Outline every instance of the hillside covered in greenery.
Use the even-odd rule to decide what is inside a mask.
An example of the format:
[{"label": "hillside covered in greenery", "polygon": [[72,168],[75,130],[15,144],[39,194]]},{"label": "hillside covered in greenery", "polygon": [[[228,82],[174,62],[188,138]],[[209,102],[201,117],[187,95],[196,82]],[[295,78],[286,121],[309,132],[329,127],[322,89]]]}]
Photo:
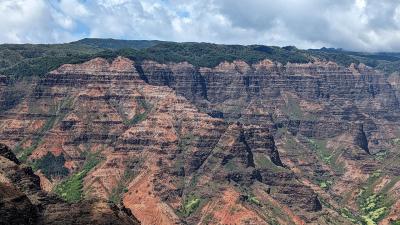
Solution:
[{"label": "hillside covered in greenery", "polygon": [[20,44],[6,44],[0,45],[0,74],[6,75],[13,79],[17,79],[28,76],[41,76],[65,63],[80,63],[96,57],[104,57],[110,59],[114,58],[119,55],[132,59],[139,62],[143,60],[154,60],[162,63],[186,61],[198,67],[213,67],[224,61],[243,60],[249,63],[253,63],[265,59],[269,59],[283,63],[291,62],[294,63],[304,63],[313,61],[316,57],[317,59],[334,61],[339,64],[347,66],[353,63],[362,63],[388,72],[392,72],[396,70],[400,64],[400,53],[364,53],[324,48],[320,49],[300,50],[293,46],[281,47],[257,45],[225,45],[206,43],[194,43],[190,42],[184,43],[138,40],[90,39],[83,39],[75,42],[63,44],[44,45]]}]

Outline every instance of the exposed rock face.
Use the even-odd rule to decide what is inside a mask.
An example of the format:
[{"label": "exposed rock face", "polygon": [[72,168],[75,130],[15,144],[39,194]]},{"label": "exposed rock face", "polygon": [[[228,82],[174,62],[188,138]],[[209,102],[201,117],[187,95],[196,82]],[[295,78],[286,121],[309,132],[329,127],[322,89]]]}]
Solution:
[{"label": "exposed rock face", "polygon": [[0,211],[2,218],[0,224],[4,225],[9,224],[36,224],[38,219],[37,208],[32,204],[27,196],[18,190],[13,186],[4,183],[0,183]]},{"label": "exposed rock face", "polygon": [[[399,103],[393,90],[383,74],[361,66],[359,67],[353,65],[349,68],[344,68],[332,63],[321,62],[306,64],[288,64],[284,66],[270,61],[264,61],[254,65],[248,65],[240,60],[232,63],[222,63],[214,69],[204,68],[197,70],[187,64],[179,64],[161,65],[151,62],[144,63],[143,71],[150,84],[163,85],[168,85],[190,100],[206,112],[219,111],[226,118],[239,118],[251,101],[257,101],[257,108],[273,112],[278,116],[277,121],[287,124],[292,130],[311,137],[332,137],[348,130],[348,123],[367,119],[368,117],[383,118],[393,122],[398,119]],[[289,100],[299,100],[300,108],[304,115],[288,115],[284,112],[278,112],[284,109],[286,104],[294,104]],[[203,81],[206,94],[198,91],[199,80]]]},{"label": "exposed rock face", "polygon": [[[348,172],[360,170],[360,175],[353,174],[357,181],[343,181],[349,189],[357,187],[374,171],[386,166],[376,162],[372,156],[364,155],[380,152],[397,157],[398,150],[393,144],[393,140],[399,137],[399,103],[395,91],[382,73],[370,69],[363,65],[351,65],[348,69],[329,62],[320,62],[305,64],[292,64],[282,65],[266,60],[254,65],[249,65],[243,62],[221,63],[217,68],[203,68],[197,69],[185,63],[163,65],[153,62],[145,62],[142,66],[143,75],[149,84],[169,86],[188,99],[202,111],[216,118],[223,118],[227,121],[240,121],[248,127],[254,126],[247,136],[251,144],[243,138],[243,134],[239,135],[237,148],[241,154],[234,157],[227,155],[222,162],[227,163],[231,158],[235,159],[240,158],[244,164],[241,172],[254,164],[249,158],[259,159],[257,152],[263,138],[255,130],[266,130],[273,133],[279,144],[276,149],[274,138],[268,150],[269,159],[276,165],[281,166],[285,164],[294,171],[307,174],[311,179],[324,180],[335,179],[338,164],[344,163]],[[317,146],[317,153],[307,150],[315,148],[308,140],[337,140],[339,144],[333,144],[334,149],[338,148],[343,136],[349,136],[349,141],[344,140],[341,147],[348,149],[341,153],[337,149],[330,153],[320,153],[325,147]],[[317,210],[322,207],[318,201],[305,202],[304,207]],[[327,166],[327,161],[320,163],[321,157],[329,157],[341,156]],[[243,174],[234,173],[227,176],[236,181],[243,181]],[[293,140],[281,135],[279,130],[287,130],[292,135],[297,135]],[[258,179],[268,180],[268,175],[254,175]],[[291,146],[287,146],[291,141],[300,142]],[[287,192],[299,192],[296,188]],[[249,148],[253,150],[252,154],[247,153]],[[299,146],[301,150],[292,151]],[[397,173],[390,172],[393,177]],[[286,187],[291,185],[280,185]]]},{"label": "exposed rock face", "polygon": [[78,203],[72,204],[67,203],[57,197],[43,192],[40,188],[39,177],[35,175],[29,167],[20,164],[9,148],[4,145],[0,144],[0,208],[1,216],[0,224],[49,224],[47,225],[63,224],[140,224],[129,210],[121,209],[116,206],[106,202],[92,199]]},{"label": "exposed rock face", "polygon": [[0,143],[0,155],[5,158],[15,163],[16,164],[20,164],[20,163],[15,155],[8,147],[3,144]]},{"label": "exposed rock face", "polygon": [[[226,223],[230,218],[238,224],[330,224],[334,221],[339,224],[351,224],[350,214],[368,216],[359,203],[363,204],[362,193],[369,193],[371,183],[384,186],[374,194],[385,196],[399,196],[395,189],[400,169],[395,166],[388,167],[384,159],[392,158],[397,163],[399,128],[399,104],[395,93],[385,76],[362,65],[355,65],[345,68],[330,62],[283,65],[267,60],[251,65],[238,61],[222,63],[214,68],[197,68],[187,63],[165,64],[149,61],[139,64],[119,56],[112,62],[99,58],[77,65],[64,65],[50,73],[27,90],[25,99],[0,114],[0,140],[12,146],[19,159],[33,164],[40,170],[51,170],[39,163],[49,153],[65,159],[64,165],[51,164],[51,166],[65,167],[70,172],[66,178],[57,173],[47,178],[47,186],[58,186],[57,181],[82,176],[80,181],[83,199],[103,199],[84,201],[79,209],[75,203],[56,203],[51,207],[37,209],[40,199],[29,197],[40,191],[39,180],[30,169],[22,169],[8,176],[13,184],[28,174],[29,181],[20,184],[27,197],[17,210],[37,210],[37,217],[20,218],[25,221],[36,219],[52,224],[69,211],[74,215],[91,215],[83,218],[67,217],[62,219],[68,223],[88,223],[92,221],[110,221],[115,210],[103,200],[111,200],[129,208],[142,224],[213,224]],[[385,206],[389,216],[396,212],[395,206]],[[18,162],[13,155],[3,156],[14,164]],[[343,215],[343,205],[350,205],[347,217]],[[91,214],[93,207],[105,213]],[[127,214],[117,210],[124,222]],[[9,192],[3,192],[2,196],[10,196]]]}]

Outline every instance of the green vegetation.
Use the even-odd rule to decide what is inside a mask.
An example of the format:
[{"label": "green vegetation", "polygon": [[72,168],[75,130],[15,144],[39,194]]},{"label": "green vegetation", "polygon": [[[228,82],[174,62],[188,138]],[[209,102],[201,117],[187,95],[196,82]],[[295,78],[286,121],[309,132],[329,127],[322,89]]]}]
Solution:
[{"label": "green vegetation", "polygon": [[18,88],[17,85],[10,84],[5,87],[2,87],[4,91],[4,93],[7,93],[7,96],[2,97],[1,95],[0,98],[3,101],[0,101],[0,113],[6,112],[8,110],[13,108],[18,105],[23,98],[26,94],[26,87]]},{"label": "green vegetation", "polygon": [[274,172],[278,172],[285,171],[285,169],[281,167],[276,165],[272,162],[270,158],[262,154],[256,153],[254,155],[255,164],[259,167],[265,169],[263,168],[267,168],[270,170]]},{"label": "green vegetation", "polygon": [[325,140],[320,140],[308,139],[309,143],[310,143],[312,148],[317,154],[319,158],[329,165],[338,173],[340,173],[340,174],[344,172],[344,166],[340,163],[338,163],[338,159],[341,153],[341,151],[335,150],[337,151],[332,151],[326,148],[327,141]]},{"label": "green vegetation", "polygon": [[332,184],[333,184],[332,181],[328,180],[329,181],[321,181],[320,183],[320,187],[324,189],[329,189]]},{"label": "green vegetation", "polygon": [[382,61],[378,63],[376,67],[375,68],[383,71],[389,74],[396,72],[398,72],[400,67],[400,59],[399,61],[389,62]]},{"label": "green vegetation", "polygon": [[81,171],[73,174],[65,180],[55,187],[54,192],[58,194],[60,197],[69,202],[79,202],[83,197],[83,180],[90,171],[92,169],[101,162],[102,158],[100,153],[86,153],[85,156],[86,160]]},{"label": "green vegetation", "polygon": [[246,194],[241,196],[241,199],[246,201],[251,204],[257,205],[258,206],[262,206],[261,202],[251,193],[248,192],[248,190],[245,190],[243,191],[248,193]]},{"label": "green vegetation", "polygon": [[124,193],[128,192],[128,189],[126,188],[128,177],[127,179],[125,174],[121,180],[120,180],[115,188],[114,187],[112,191],[110,194],[109,200],[114,203],[117,204],[119,204],[121,201]]},{"label": "green vegetation", "polygon": [[21,146],[24,142],[25,141],[20,142],[16,147],[14,150],[17,153],[19,153],[18,157],[20,161],[25,162],[26,162],[28,158],[33,152],[41,143],[43,138],[49,130],[53,128],[57,121],[61,120],[63,116],[65,116],[64,110],[70,103],[71,102],[67,100],[59,103],[49,110],[49,112],[54,114],[49,118],[48,118],[43,126],[34,134],[32,138],[32,145],[26,148],[22,148]]},{"label": "green vegetation", "polygon": [[389,72],[397,71],[400,63],[400,55],[396,53],[363,53],[324,48],[320,49],[300,50],[293,46],[281,47],[257,45],[223,45],[207,43],[195,43],[191,42],[181,43],[157,41],[135,40],[95,39],[83,39],[78,41],[65,44],[44,45],[20,44],[6,44],[0,45],[0,74],[4,74],[15,79],[27,76],[41,76],[65,63],[80,63],[96,57],[103,57],[109,59],[115,58],[120,55],[134,60],[138,62],[145,60],[154,60],[162,63],[186,61],[198,67],[213,67],[224,61],[242,60],[248,63],[255,63],[264,59],[268,59],[279,62],[284,64],[288,62],[295,63],[305,63],[313,61],[315,57],[321,60],[326,60],[333,61],[341,65],[348,66],[352,63],[363,63],[369,66]]},{"label": "green vegetation", "polygon": [[182,135],[178,129],[177,132],[179,136],[177,148],[178,149],[178,153],[172,165],[172,169],[173,173],[179,176],[178,187],[181,188],[186,191],[194,187],[197,181],[197,175],[194,173],[192,177],[189,181],[186,176],[187,172],[185,171],[187,170],[186,166],[187,160],[186,161],[187,156],[186,155],[192,144],[192,142],[199,138],[195,136],[191,133],[185,134],[187,135]]},{"label": "green vegetation", "polygon": [[[137,98],[136,100],[139,107],[138,108],[136,111],[136,113],[133,117],[132,119],[126,119],[125,118],[124,123],[126,126],[130,126],[135,125],[145,120],[150,112],[152,108],[152,105],[149,103],[143,98]],[[143,112],[139,112],[142,110],[144,110]]]},{"label": "green vegetation", "polygon": [[384,195],[373,194],[369,195],[369,190],[364,189],[359,196],[358,204],[360,205],[361,212],[361,216],[356,216],[346,208],[341,210],[341,216],[349,220],[354,223],[360,224],[371,225],[377,225],[380,220],[387,214],[387,209],[388,209],[386,201]]},{"label": "green vegetation", "polygon": [[[251,205],[251,208],[261,216],[267,219],[269,224],[278,224],[277,219],[279,218],[291,225],[296,223],[291,220],[289,215],[278,205],[267,198],[264,198],[261,200],[256,197],[248,187],[242,186],[237,186],[236,189],[241,194],[239,200],[243,203],[245,202]],[[274,188],[269,186],[265,186],[259,190],[265,193],[265,194],[270,193],[275,193]]]},{"label": "green vegetation", "polygon": [[87,173],[87,171],[83,170],[73,175],[72,176],[65,180],[54,189],[55,193],[57,193],[60,197],[69,202],[77,202],[81,200],[82,196],[83,183],[82,182]]},{"label": "green vegetation", "polygon": [[394,187],[396,183],[400,181],[400,176],[395,176],[397,177],[392,177],[390,182],[384,186],[380,192],[383,193],[387,193],[390,189]]},{"label": "green vegetation", "polygon": [[373,67],[389,72],[396,71],[400,62],[400,55],[395,53],[360,53],[327,48],[306,50],[300,50],[293,46],[281,47],[257,45],[223,45],[207,43],[195,43],[191,42],[181,43],[157,41],[135,40],[95,39],[83,39],[78,41],[65,44],[43,45],[21,44],[23,45],[11,44],[6,44],[0,45],[0,74],[7,75],[13,79],[17,79],[28,76],[41,76],[65,63],[80,63],[96,57],[101,57],[111,59],[120,56],[124,56],[139,62],[146,60],[153,60],[161,63],[178,62],[186,61],[198,67],[213,67],[224,61],[242,60],[248,63],[255,63],[261,60],[268,59],[279,62],[284,64],[288,62],[295,63],[305,63],[314,61],[314,58],[325,60],[334,61],[340,65],[349,66],[352,62],[357,64],[361,62]]},{"label": "green vegetation", "polygon": [[283,112],[287,115],[288,115],[291,120],[305,120],[314,121],[317,119],[316,115],[311,114],[306,112],[306,113],[302,111],[299,102],[299,100],[294,98],[291,96],[289,96],[287,100],[287,102],[283,109]]},{"label": "green vegetation", "polygon": [[200,205],[201,201],[201,199],[192,195],[185,200],[183,205],[180,211],[181,214],[186,217],[190,215],[198,209]]},{"label": "green vegetation", "polygon": [[377,178],[381,176],[382,171],[380,170],[378,170],[374,172],[373,173],[371,176],[373,178]]},{"label": "green vegetation", "polygon": [[255,163],[262,168],[272,168],[276,167],[276,165],[272,163],[272,162],[267,156],[263,155],[259,154],[261,155],[256,155],[255,159]]},{"label": "green vegetation", "polygon": [[14,151],[17,153],[21,153],[18,157],[19,160],[23,162],[26,162],[28,158],[33,152],[40,144],[42,140],[42,139],[46,133],[48,131],[53,127],[56,119],[56,117],[50,117],[39,131],[33,135],[33,144],[29,147],[27,148],[23,148],[19,145],[18,144]]},{"label": "green vegetation", "polygon": [[349,209],[345,208],[341,209],[341,213],[340,211],[342,217],[346,218],[351,221],[351,222],[356,223],[361,220],[360,219],[360,218],[357,217],[352,214]]},{"label": "green vegetation", "polygon": [[186,135],[181,137],[179,140],[178,144],[178,148],[181,152],[185,152],[190,146],[196,138],[192,133],[190,133]]},{"label": "green vegetation", "polygon": [[109,49],[124,49],[129,48],[138,49],[142,49],[151,47],[164,42],[160,41],[152,40],[124,40],[110,39],[90,38],[86,38],[75,42],[72,42],[72,44],[80,44],[96,48]]},{"label": "green vegetation", "polygon": [[93,57],[94,54],[103,50],[101,49],[78,44],[67,44],[45,45],[36,45],[26,44],[22,45],[10,44],[5,44],[0,46],[0,74],[7,75],[13,79],[17,79],[26,76],[41,76],[65,63],[79,63],[87,60]]},{"label": "green vegetation", "polygon": [[380,195],[375,195],[375,194],[366,198],[361,204],[361,208],[364,214],[362,218],[366,224],[377,224],[378,221],[383,218],[383,217],[386,213],[387,209],[386,207],[382,206],[382,196]]},{"label": "green vegetation", "polygon": [[195,66],[204,67],[213,67],[224,61],[242,60],[250,63],[254,63],[267,58],[276,61],[283,63],[292,62],[308,62],[311,60],[296,49],[288,49],[276,47],[261,46],[255,45],[250,46],[230,45],[221,45],[205,43],[162,43],[140,52],[136,58],[140,60],[147,58],[165,63],[168,62],[174,62],[187,61]]},{"label": "green vegetation", "polygon": [[383,69],[385,71],[389,72],[388,68],[390,69],[396,66],[394,65],[399,65],[400,61],[400,53],[387,53],[383,52],[379,53],[371,53],[357,52],[345,51],[341,49],[335,49],[324,48],[320,49],[316,49],[308,50],[313,56],[320,58],[324,58],[338,63],[339,64],[348,66],[352,63],[363,63],[371,67],[375,67],[379,69]]},{"label": "green vegetation", "polygon": [[225,164],[224,165],[224,169],[225,167],[228,172],[233,172],[238,170],[239,167],[240,169],[239,165],[233,160],[231,159]]},{"label": "green vegetation", "polygon": [[122,203],[121,202],[124,193],[128,192],[128,189],[126,188],[129,184],[137,175],[137,167],[141,165],[141,161],[140,161],[136,159],[131,159],[133,160],[128,160],[128,164],[123,176],[122,177],[119,181],[117,185],[111,192],[109,198],[110,201],[116,204]]},{"label": "green vegetation", "polygon": [[147,118],[147,112],[143,112],[143,113],[136,114],[132,119],[127,121],[125,124],[129,126],[131,126],[139,123]]},{"label": "green vegetation", "polygon": [[256,205],[261,206],[261,204],[259,200],[254,196],[249,196],[248,200],[251,204],[255,204]]},{"label": "green vegetation", "polygon": [[391,225],[400,225],[400,220],[395,221],[391,222]]},{"label": "green vegetation", "polygon": [[304,116],[303,112],[302,112],[299,104],[297,100],[289,96],[288,99],[288,103],[287,101],[286,106],[284,109],[285,114],[289,116],[291,120],[299,120],[303,118]]},{"label": "green vegetation", "polygon": [[330,164],[333,156],[330,151],[326,148],[326,141],[324,140],[317,140],[309,139],[309,141],[311,144],[313,148],[313,150],[317,152],[321,159],[326,163]]},{"label": "green vegetation", "polygon": [[39,145],[39,141],[35,141],[33,145],[26,148],[22,148],[21,146],[17,145],[13,152],[20,153],[21,151],[21,155],[18,156],[18,159],[22,162],[26,162],[28,158],[33,152],[37,147]]},{"label": "green vegetation", "polygon": [[41,143],[43,138],[50,129],[52,129],[57,122],[62,120],[66,114],[66,109],[70,108],[72,104],[72,99],[68,98],[67,98],[59,102],[55,103],[53,107],[49,109],[49,113],[53,114],[38,131],[33,135],[32,140],[32,145],[27,148],[22,148],[21,146],[25,141],[26,140],[21,141],[16,147],[13,151],[20,155],[18,155],[19,160],[23,162],[26,162],[28,158],[33,152]]},{"label": "green vegetation", "polygon": [[204,218],[202,222],[202,224],[208,225],[209,224],[213,224],[214,220],[215,220],[213,215],[211,214],[207,214]]},{"label": "green vegetation", "polygon": [[323,49],[318,49],[308,50],[308,54],[315,57],[324,59],[338,63],[340,65],[348,66],[352,63],[356,63],[356,64],[360,63],[359,59],[358,59],[353,56],[349,54],[349,52],[333,49],[321,48]]},{"label": "green vegetation", "polygon": [[281,224],[277,221],[278,220],[274,218],[270,218],[269,220],[268,218],[268,223],[272,225],[279,225]]},{"label": "green vegetation", "polygon": [[393,143],[396,145],[400,146],[400,138],[395,138],[397,139],[393,139]]},{"label": "green vegetation", "polygon": [[375,156],[377,160],[381,161],[385,159],[387,157],[387,153],[389,152],[386,151],[381,151],[377,153],[373,156]]},{"label": "green vegetation", "polygon": [[374,191],[375,186],[378,184],[382,176],[382,172],[378,170],[378,171],[374,172],[367,181],[365,185],[362,189],[358,196],[357,202],[360,208],[362,213],[361,220],[365,224],[378,224],[379,221],[387,215],[388,211],[393,204],[395,200],[391,198],[388,192],[400,179],[400,177],[395,177],[378,192],[376,194]]},{"label": "green vegetation", "polygon": [[311,58],[296,48],[284,48],[255,45],[250,46],[230,45],[221,45],[205,43],[181,43],[150,41],[132,41],[96,39],[85,39],[74,43],[53,45],[0,45],[0,74],[4,74],[16,79],[26,76],[41,76],[65,63],[80,63],[96,57],[100,57],[111,59],[120,55],[134,60],[138,62],[145,60],[154,60],[162,63],[186,61],[198,67],[213,67],[224,61],[243,60],[249,63],[254,63],[267,58],[281,63],[294,62],[303,63],[311,61]]},{"label": "green vegetation", "polygon": [[46,155],[39,159],[35,161],[33,165],[33,169],[36,170],[40,169],[43,174],[49,179],[53,177],[63,177],[67,176],[69,172],[67,168],[64,167],[65,161],[64,155],[62,154],[58,156],[54,156],[52,153],[48,152]]}]

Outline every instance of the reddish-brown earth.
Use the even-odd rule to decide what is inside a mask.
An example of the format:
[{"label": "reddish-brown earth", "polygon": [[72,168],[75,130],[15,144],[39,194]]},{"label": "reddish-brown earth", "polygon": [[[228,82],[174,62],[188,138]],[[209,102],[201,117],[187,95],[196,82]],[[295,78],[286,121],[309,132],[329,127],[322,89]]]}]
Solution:
[{"label": "reddish-brown earth", "polygon": [[[0,114],[0,141],[12,147],[20,160],[32,165],[41,179],[42,189],[59,194],[68,200],[70,193],[59,188],[77,177],[82,194],[78,200],[87,201],[102,209],[106,199],[129,209],[142,224],[349,224],[368,221],[373,213],[380,215],[372,223],[388,224],[398,219],[400,169],[399,165],[400,131],[399,121],[400,111],[393,79],[389,84],[385,75],[362,65],[352,65],[348,68],[329,62],[284,65],[267,60],[251,65],[242,61],[224,62],[214,68],[197,68],[187,63],[162,64],[152,61],[137,63],[125,58],[119,57],[112,61],[100,58],[76,65],[64,65],[31,84],[18,83],[27,88],[25,97],[19,104]],[[50,169],[39,162],[50,155],[66,160]],[[7,179],[0,176],[0,183],[7,183]],[[64,175],[54,172],[61,170],[69,173]],[[48,169],[55,173],[46,176]],[[375,205],[366,210],[368,204]]]}]

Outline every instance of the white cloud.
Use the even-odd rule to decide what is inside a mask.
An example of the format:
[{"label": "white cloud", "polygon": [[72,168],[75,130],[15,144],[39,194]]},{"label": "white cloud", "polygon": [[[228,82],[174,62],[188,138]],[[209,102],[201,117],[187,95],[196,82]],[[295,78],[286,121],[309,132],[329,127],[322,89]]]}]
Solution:
[{"label": "white cloud", "polygon": [[186,0],[0,0],[0,42],[25,43],[23,42],[44,43],[64,42],[85,37],[107,37],[126,39],[156,39],[176,41],[197,41],[236,44],[295,45],[302,48],[337,47],[353,50],[380,51],[400,51],[400,0],[310,0]]},{"label": "white cloud", "polygon": [[[47,8],[45,3],[42,1],[29,0],[23,1],[3,0],[0,4],[0,28],[3,32],[0,32],[0,39],[7,42],[11,42],[32,41],[35,39],[40,39],[44,37],[43,33],[47,33],[48,29],[48,24],[44,25],[39,25],[33,22],[39,22],[44,21],[48,19],[49,15],[46,11]],[[27,37],[25,38],[25,34]]]}]

